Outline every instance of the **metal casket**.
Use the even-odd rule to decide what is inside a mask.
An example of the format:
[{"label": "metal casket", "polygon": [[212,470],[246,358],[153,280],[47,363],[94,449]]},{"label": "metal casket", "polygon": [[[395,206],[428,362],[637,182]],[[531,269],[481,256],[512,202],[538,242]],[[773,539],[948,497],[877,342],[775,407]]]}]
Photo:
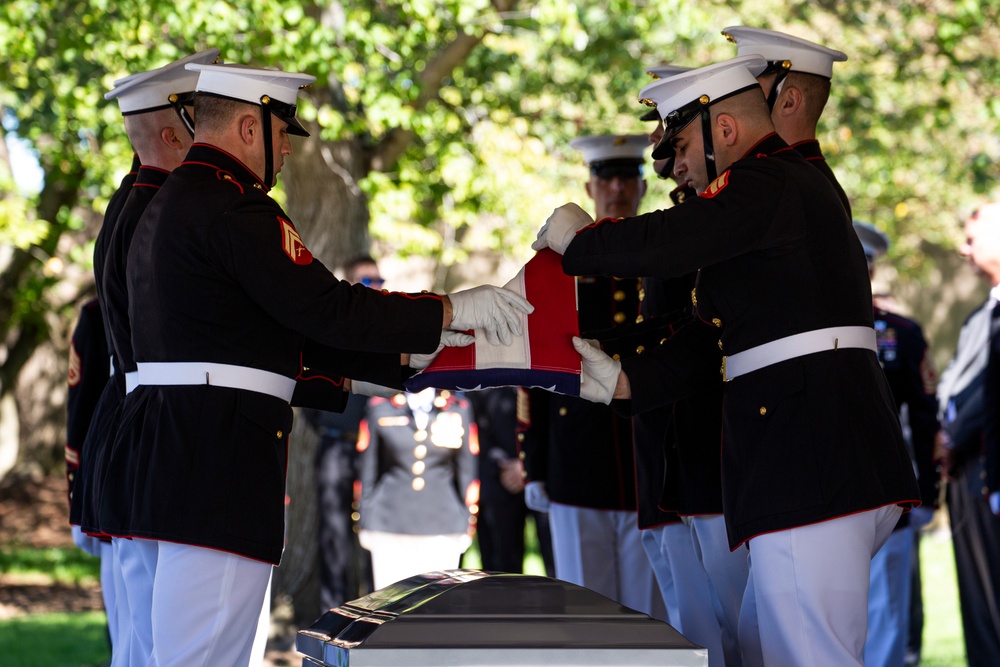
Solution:
[{"label": "metal casket", "polygon": [[466,570],[446,570],[411,577],[325,613],[310,628],[299,631],[295,648],[306,656],[302,666],[373,667],[545,666],[550,667],[605,666],[708,667],[707,650],[691,643],[669,625],[628,608],[586,588],[547,577]]}]

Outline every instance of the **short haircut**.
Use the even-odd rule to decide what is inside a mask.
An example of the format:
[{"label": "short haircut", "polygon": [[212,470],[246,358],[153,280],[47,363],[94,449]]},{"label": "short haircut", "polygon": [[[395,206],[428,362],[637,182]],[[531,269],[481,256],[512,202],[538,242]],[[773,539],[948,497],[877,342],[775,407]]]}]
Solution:
[{"label": "short haircut", "polygon": [[196,129],[211,132],[217,132],[225,129],[226,125],[241,114],[252,113],[253,108],[259,108],[252,104],[208,94],[199,93],[195,95],[194,102]]},{"label": "short haircut", "polygon": [[721,101],[711,107],[713,122],[721,113],[729,114],[738,118],[745,123],[755,126],[759,123],[770,120],[770,113],[762,90],[758,85],[750,89]]},{"label": "short haircut", "polygon": [[812,74],[800,72],[790,72],[786,79],[785,86],[792,85],[801,90],[803,94],[805,107],[804,113],[808,123],[817,124],[828,101],[831,89],[831,80],[824,77]]}]

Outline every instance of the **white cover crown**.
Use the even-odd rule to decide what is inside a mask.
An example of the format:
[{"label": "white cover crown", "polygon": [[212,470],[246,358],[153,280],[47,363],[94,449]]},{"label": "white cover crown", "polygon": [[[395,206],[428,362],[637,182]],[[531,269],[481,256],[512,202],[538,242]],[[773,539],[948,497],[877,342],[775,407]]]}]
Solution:
[{"label": "white cover crown", "polygon": [[219,49],[211,48],[175,61],[159,68],[126,76],[115,81],[113,89],[104,95],[106,100],[117,99],[122,114],[139,112],[165,107],[170,104],[170,95],[193,92],[198,80],[198,74],[187,69],[187,64],[211,63],[219,56]]},{"label": "white cover crown", "polygon": [[725,29],[722,34],[737,44],[737,56],[756,54],[762,56],[769,61],[790,61],[791,65],[790,71],[812,74],[832,79],[834,62],[842,62],[848,59],[847,55],[840,51],[828,48],[801,38],[775,31],[744,26],[733,26]]}]

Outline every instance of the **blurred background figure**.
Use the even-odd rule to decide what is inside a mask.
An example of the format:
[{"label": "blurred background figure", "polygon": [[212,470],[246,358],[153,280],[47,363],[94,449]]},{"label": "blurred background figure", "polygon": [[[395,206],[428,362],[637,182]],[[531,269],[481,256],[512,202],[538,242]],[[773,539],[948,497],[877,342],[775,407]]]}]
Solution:
[{"label": "blurred background figure", "polygon": [[550,532],[547,513],[529,510],[524,499],[524,468],[518,454],[515,436],[517,390],[511,386],[488,390],[471,392],[466,396],[472,402],[480,441],[479,465],[480,497],[477,525],[477,537],[483,569],[489,571],[520,573],[524,571],[526,525],[530,516],[534,525],[541,557],[548,576],[555,576]]},{"label": "blurred background figure", "polygon": [[[315,464],[319,527],[318,536],[320,579],[320,603],[323,610],[338,606],[344,602],[356,599],[371,590],[370,558],[367,551],[360,548],[354,527],[356,508],[354,501],[354,483],[357,478],[356,447],[360,422],[363,417],[368,396],[351,394],[344,412],[339,413],[310,409],[301,410],[303,415],[316,430],[320,438]],[[371,256],[362,255],[346,263],[343,268],[343,279],[353,284],[361,283],[374,289],[381,289],[384,283],[377,264]]]},{"label": "blurred background figure", "polygon": [[996,307],[1000,298],[1000,203],[991,203],[979,209],[964,223],[965,241],[959,251],[991,286],[989,298],[969,316],[961,330],[955,355],[942,373],[937,393],[942,426],[936,442],[936,455],[949,480],[947,498],[952,535],[967,660],[970,667],[996,666],[1000,652],[1000,520],[990,509],[984,461],[985,428],[995,420],[997,405],[985,399],[984,387],[990,349],[996,328]]},{"label": "blurred background figure", "polygon": [[398,394],[390,398],[372,398],[367,405],[357,444],[360,460],[360,545],[371,552],[374,584],[376,590],[410,576],[429,571],[458,568],[462,554],[470,547],[474,508],[478,502],[478,481],[476,477],[476,457],[479,448],[477,432],[469,401],[460,394],[429,388],[415,394]]}]

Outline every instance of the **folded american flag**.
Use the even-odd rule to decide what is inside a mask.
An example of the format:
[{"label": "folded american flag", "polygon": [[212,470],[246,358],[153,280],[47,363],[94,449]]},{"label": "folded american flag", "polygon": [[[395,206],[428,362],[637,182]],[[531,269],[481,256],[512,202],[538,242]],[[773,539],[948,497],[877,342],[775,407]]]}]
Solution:
[{"label": "folded american flag", "polygon": [[491,345],[483,335],[477,335],[474,343],[465,347],[445,347],[427,368],[405,381],[404,386],[409,392],[417,392],[428,387],[470,391],[502,386],[539,387],[562,394],[580,396],[581,358],[572,345],[572,336],[579,336],[576,279],[562,272],[560,254],[545,248],[538,252],[505,287],[524,296],[536,308],[531,315],[523,315],[522,336],[515,336],[511,345]]}]

